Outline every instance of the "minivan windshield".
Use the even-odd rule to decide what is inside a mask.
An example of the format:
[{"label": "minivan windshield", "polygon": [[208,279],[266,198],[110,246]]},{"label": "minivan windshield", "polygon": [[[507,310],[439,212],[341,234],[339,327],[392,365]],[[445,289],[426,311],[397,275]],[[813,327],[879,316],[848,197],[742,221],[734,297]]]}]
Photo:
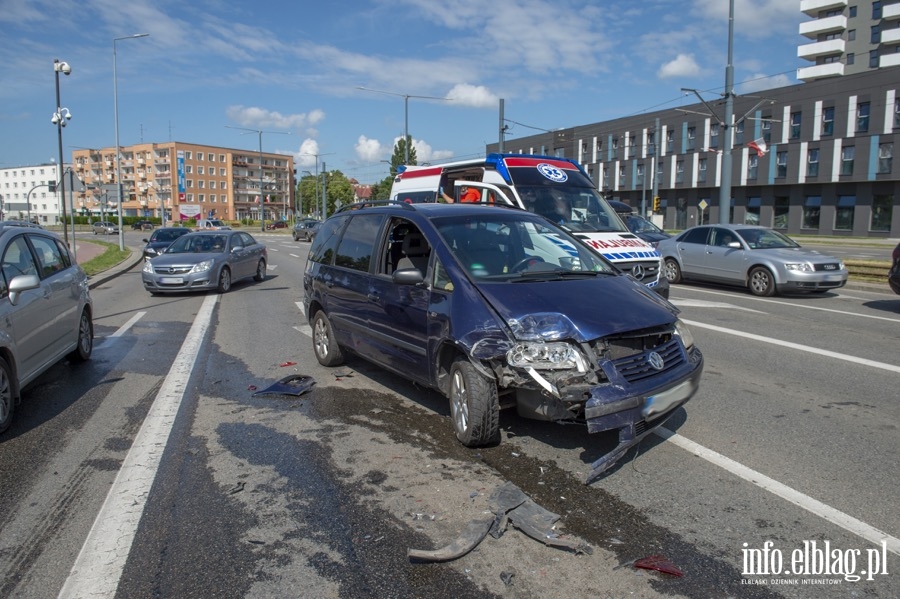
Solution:
[{"label": "minivan windshield", "polygon": [[616,271],[598,254],[585,247],[565,231],[530,215],[512,212],[508,214],[473,215],[436,218],[434,224],[447,246],[462,266],[476,279],[511,280],[534,276],[593,276],[599,273],[612,274]]}]

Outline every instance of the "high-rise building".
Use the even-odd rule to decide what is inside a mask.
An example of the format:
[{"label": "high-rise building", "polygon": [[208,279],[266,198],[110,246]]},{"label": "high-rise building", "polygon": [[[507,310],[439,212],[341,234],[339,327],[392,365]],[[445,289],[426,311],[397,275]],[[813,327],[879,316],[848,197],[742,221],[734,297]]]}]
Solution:
[{"label": "high-rise building", "polygon": [[798,57],[813,64],[798,69],[797,78],[804,81],[863,72],[870,70],[900,65],[900,0],[801,0],[800,11],[813,19],[800,22],[799,33],[812,41],[798,46]]},{"label": "high-rise building", "polygon": [[234,220],[264,218],[270,220],[289,219],[293,217],[295,192],[293,157],[289,155],[257,152],[178,142],[146,143],[120,147],[120,164],[117,170],[115,147],[74,150],[72,159],[73,170],[86,188],[75,196],[75,208],[78,214],[100,215],[115,212],[118,195],[117,172],[121,172],[123,192],[123,216],[157,217],[176,221],[194,218],[215,218]]},{"label": "high-rise building", "polygon": [[[64,198],[61,197],[62,189],[58,186],[61,176],[61,170],[56,163],[0,168],[0,218],[7,220],[28,220],[44,225],[56,225],[62,221],[62,210]],[[70,193],[72,186],[68,175],[65,182],[65,201],[68,208],[71,199]],[[64,165],[62,173],[70,173],[69,165]]]}]

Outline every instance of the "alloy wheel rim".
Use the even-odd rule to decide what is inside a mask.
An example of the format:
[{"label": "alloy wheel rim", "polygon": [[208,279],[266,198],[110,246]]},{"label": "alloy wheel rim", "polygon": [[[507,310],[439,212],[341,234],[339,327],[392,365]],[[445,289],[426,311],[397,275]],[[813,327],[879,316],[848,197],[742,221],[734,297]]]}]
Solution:
[{"label": "alloy wheel rim", "polygon": [[461,372],[457,371],[453,375],[451,394],[451,410],[453,419],[457,429],[460,432],[467,430],[468,426],[468,418],[467,393],[464,380]]},{"label": "alloy wheel rim", "polygon": [[315,342],[315,348],[318,355],[323,358],[327,356],[328,352],[328,339],[327,332],[325,329],[324,324],[321,320],[317,320],[315,324],[314,336]]}]

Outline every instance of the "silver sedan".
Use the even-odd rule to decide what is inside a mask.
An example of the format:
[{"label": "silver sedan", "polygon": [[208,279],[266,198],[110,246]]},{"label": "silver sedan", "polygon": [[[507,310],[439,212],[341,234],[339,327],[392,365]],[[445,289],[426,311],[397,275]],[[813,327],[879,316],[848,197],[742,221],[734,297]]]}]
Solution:
[{"label": "silver sedan", "polygon": [[142,272],[143,286],[152,294],[201,290],[215,290],[221,293],[227,292],[234,282],[251,276],[257,281],[264,281],[266,274],[267,248],[246,232],[234,230],[219,230],[188,233],[178,238],[158,256],[145,261]]},{"label": "silver sedan", "polygon": [[665,276],[670,283],[675,284],[688,279],[737,285],[748,288],[751,293],[758,296],[771,296],[778,292],[821,292],[842,287],[847,283],[848,273],[842,261],[837,258],[804,248],[781,233],[764,227],[745,225],[704,225],[690,228],[676,236],[659,242],[658,249],[664,261]]}]

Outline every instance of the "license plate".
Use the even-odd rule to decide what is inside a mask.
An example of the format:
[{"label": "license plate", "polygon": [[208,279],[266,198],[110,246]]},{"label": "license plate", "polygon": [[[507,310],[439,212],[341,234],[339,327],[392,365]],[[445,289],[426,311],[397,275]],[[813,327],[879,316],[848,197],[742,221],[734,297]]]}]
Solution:
[{"label": "license plate", "polygon": [[161,277],[159,280],[161,284],[183,284],[184,281],[182,277]]}]

